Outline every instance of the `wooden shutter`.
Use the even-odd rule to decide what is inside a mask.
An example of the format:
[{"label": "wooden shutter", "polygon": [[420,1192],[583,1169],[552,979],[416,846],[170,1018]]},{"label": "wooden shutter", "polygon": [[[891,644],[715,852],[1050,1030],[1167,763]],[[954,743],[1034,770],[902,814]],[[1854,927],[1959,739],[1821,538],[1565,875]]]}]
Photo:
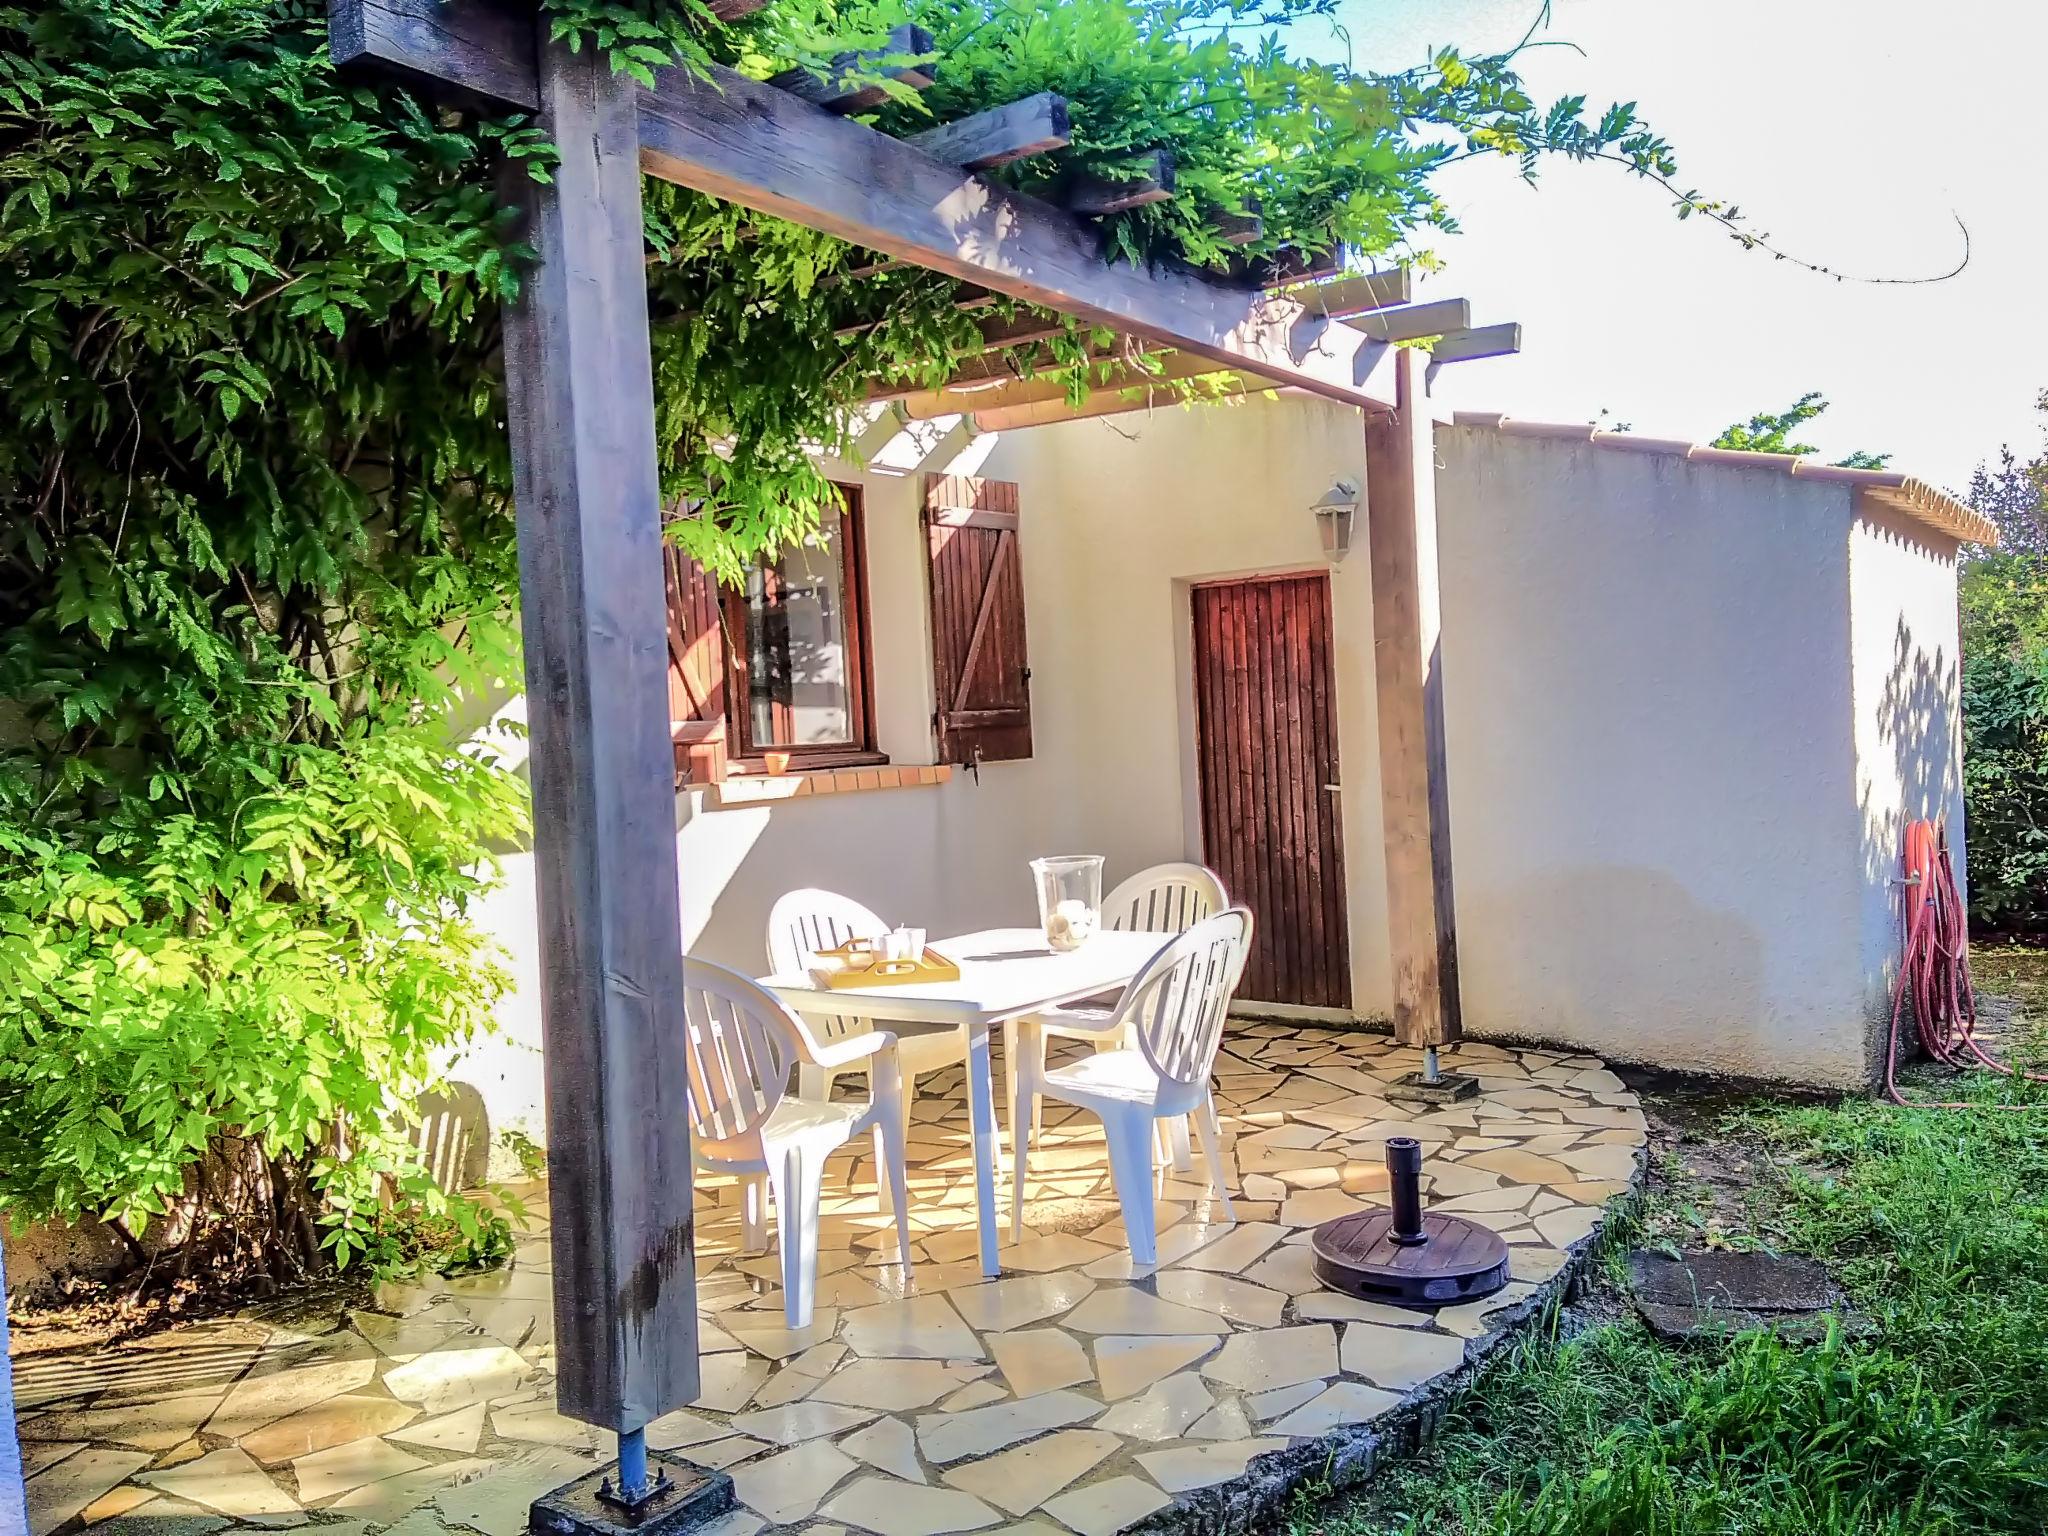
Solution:
[{"label": "wooden shutter", "polygon": [[925,515],[929,549],[930,608],[933,639],[936,731],[940,761],[955,763],[1024,759],[1031,757],[1031,722],[1017,486],[1009,482],[954,476],[927,475]]},{"label": "wooden shutter", "polygon": [[674,744],[678,782],[715,783],[724,778],[726,747],[726,663],[721,620],[721,594],[714,578],[672,542],[663,544],[668,622],[668,683],[671,737]]}]

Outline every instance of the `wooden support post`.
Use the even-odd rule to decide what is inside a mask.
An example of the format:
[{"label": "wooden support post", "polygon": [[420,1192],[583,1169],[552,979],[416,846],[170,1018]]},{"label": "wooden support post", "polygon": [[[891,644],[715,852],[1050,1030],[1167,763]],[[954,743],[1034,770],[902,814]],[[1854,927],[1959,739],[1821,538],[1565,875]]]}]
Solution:
[{"label": "wooden support post", "polygon": [[1461,1037],[1447,780],[1432,417],[1423,373],[1426,355],[1403,348],[1395,361],[1396,411],[1389,415],[1366,414],[1367,492],[1381,788],[1395,1035],[1402,1044],[1414,1047],[1451,1044]]},{"label": "wooden support post", "polygon": [[690,1141],[681,1011],[682,981],[660,507],[645,283],[636,86],[608,68],[602,52],[543,43],[539,68],[540,126],[562,154],[547,186],[512,168],[528,241],[540,256],[505,319],[505,368],[517,509],[540,922],[557,1369],[555,1399],[562,1413],[625,1434],[698,1396]]},{"label": "wooden support post", "polygon": [[28,1529],[21,1455],[17,1435],[8,1344],[4,1258],[0,1258],[0,1536],[23,1536]]}]

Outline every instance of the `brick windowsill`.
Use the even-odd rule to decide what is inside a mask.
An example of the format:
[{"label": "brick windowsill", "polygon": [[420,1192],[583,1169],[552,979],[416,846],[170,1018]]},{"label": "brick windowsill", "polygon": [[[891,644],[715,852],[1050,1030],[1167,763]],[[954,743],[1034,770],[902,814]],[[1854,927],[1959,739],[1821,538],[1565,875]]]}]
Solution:
[{"label": "brick windowsill", "polygon": [[948,782],[953,771],[950,765],[930,766],[880,766],[797,771],[779,775],[741,775],[728,778],[720,784],[705,786],[705,809],[718,809],[851,792],[928,786]]}]

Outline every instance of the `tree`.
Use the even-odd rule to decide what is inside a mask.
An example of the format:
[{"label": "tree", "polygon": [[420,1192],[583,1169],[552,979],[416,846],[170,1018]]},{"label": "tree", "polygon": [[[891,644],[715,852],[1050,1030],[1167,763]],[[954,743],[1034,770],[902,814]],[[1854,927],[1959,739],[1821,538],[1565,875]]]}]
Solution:
[{"label": "tree", "polygon": [[[2048,929],[2048,510],[2048,450],[2022,462],[2010,447],[2001,447],[1997,469],[1981,463],[1973,475],[1967,500],[1998,526],[1999,547],[1975,552],[1962,565],[1959,587],[1963,677],[1964,766],[1972,916],[1982,923],[2037,932]],[[2048,392],[2038,404],[2048,413]]]},{"label": "tree", "polygon": [[[1789,409],[1778,413],[1762,412],[1725,428],[1709,444],[1717,448],[1808,457],[1820,451],[1812,445],[1792,441],[1792,434],[1824,413],[1830,405],[1817,390],[1802,395]],[[1883,469],[1892,456],[1857,450],[1835,463],[1838,467]]]}]

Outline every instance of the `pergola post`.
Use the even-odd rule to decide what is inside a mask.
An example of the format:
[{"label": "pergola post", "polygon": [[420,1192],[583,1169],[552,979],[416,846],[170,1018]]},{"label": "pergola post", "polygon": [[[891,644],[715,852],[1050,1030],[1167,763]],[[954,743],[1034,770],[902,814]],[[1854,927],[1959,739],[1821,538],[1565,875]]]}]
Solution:
[{"label": "pergola post", "polygon": [[619,1488],[627,1503],[650,1488],[642,1428],[699,1394],[690,1142],[682,1030],[682,971],[671,742],[668,735],[666,624],[635,87],[592,49],[578,55],[544,41],[539,54],[540,124],[561,153],[547,185],[507,167],[537,260],[505,316],[505,375],[516,496],[539,913],[559,1410],[620,1434]]},{"label": "pergola post", "polygon": [[1403,1045],[1428,1048],[1454,1043],[1461,1035],[1447,784],[1432,415],[1425,376],[1428,354],[1403,348],[1396,359],[1396,410],[1366,416],[1367,504],[1382,808],[1395,1035]]}]

